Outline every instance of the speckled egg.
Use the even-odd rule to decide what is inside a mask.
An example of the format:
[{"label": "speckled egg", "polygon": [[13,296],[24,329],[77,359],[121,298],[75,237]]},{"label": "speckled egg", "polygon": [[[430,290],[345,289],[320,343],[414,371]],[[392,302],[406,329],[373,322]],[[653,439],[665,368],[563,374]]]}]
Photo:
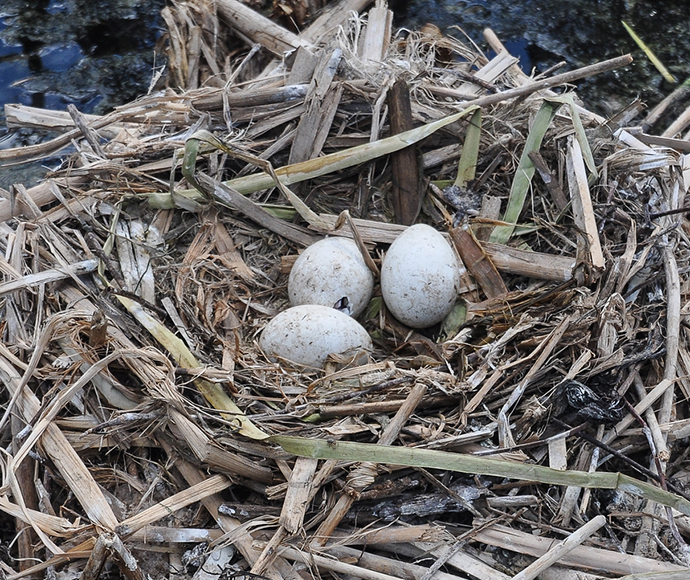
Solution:
[{"label": "speckled egg", "polygon": [[330,354],[345,358],[351,358],[355,364],[365,363],[368,358],[367,353],[372,350],[372,341],[365,329],[355,320],[346,314],[332,308],[320,305],[302,305],[289,308],[275,316],[265,327],[259,341],[261,348],[268,357],[274,359],[285,359],[299,366],[321,368]]},{"label": "speckled egg", "polygon": [[339,237],[331,237],[320,240],[308,247],[297,259],[290,273],[288,284],[288,293],[291,305],[316,304],[332,307],[336,306],[344,312],[356,317],[361,313],[370,301],[374,284],[373,274],[366,265],[356,243],[351,239]]},{"label": "speckled egg", "polygon": [[443,320],[451,311],[456,300],[460,283],[460,264],[453,249],[438,231],[428,225],[418,224],[407,229],[391,245],[384,259],[381,270],[381,292],[386,305],[392,314],[401,322],[413,328],[426,328]]}]

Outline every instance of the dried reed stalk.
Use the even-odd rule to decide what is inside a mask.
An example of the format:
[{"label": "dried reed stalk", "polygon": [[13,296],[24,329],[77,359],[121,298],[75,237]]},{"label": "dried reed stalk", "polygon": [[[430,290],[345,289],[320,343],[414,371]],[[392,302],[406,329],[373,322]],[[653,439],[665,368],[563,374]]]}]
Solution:
[{"label": "dried reed stalk", "polygon": [[[678,443],[689,432],[686,415],[690,358],[683,323],[690,246],[683,216],[690,166],[682,143],[625,129],[640,109],[635,105],[607,122],[549,88],[631,62],[628,56],[540,80],[528,79],[495,37],[493,59],[430,27],[399,37],[390,33],[390,10],[381,1],[363,18],[364,0],[334,2],[298,35],[233,1],[192,0],[165,8],[173,91],[149,95],[104,117],[52,114],[15,106],[8,111],[14,125],[54,127],[65,132],[47,144],[0,152],[0,163],[50,155],[74,141],[76,151],[56,174],[36,187],[13,186],[0,201],[0,292],[3,317],[0,374],[6,392],[0,425],[15,438],[4,459],[0,510],[16,521],[24,564],[1,564],[10,579],[37,575],[71,561],[83,577],[95,577],[109,560],[131,579],[173,565],[181,579],[185,543],[213,542],[200,561],[267,576],[297,580],[305,571],[366,578],[478,578],[575,577],[553,563],[612,576],[656,572],[671,576],[683,568],[663,561],[583,545],[563,554],[587,535],[601,547],[592,489],[616,490],[596,495],[625,551],[656,549],[656,536],[669,529],[668,555],[682,560],[690,504],[673,478],[683,479]],[[493,201],[469,213],[470,237],[451,229],[468,266],[456,307],[442,327],[413,331],[395,321],[376,295],[360,320],[374,338],[373,361],[369,365],[306,372],[266,360],[255,343],[265,323],[287,305],[286,276],[298,250],[327,235],[353,236],[375,277],[386,247],[405,229],[391,220],[389,159],[414,148],[434,192],[450,185]],[[431,194],[421,202],[421,219],[443,232],[461,217],[447,199]],[[386,99],[395,85],[409,88],[410,114],[403,128],[387,121]],[[540,559],[526,569],[493,559],[489,545]],[[653,483],[629,475],[631,453],[655,464],[640,469]],[[625,395],[636,410],[623,418],[614,402]],[[460,525],[468,517],[450,509],[485,517],[473,527]],[[573,203],[569,205],[558,186],[566,178]],[[411,202],[413,221],[425,189]],[[639,535],[625,526],[642,517]],[[389,512],[400,523],[380,524]],[[171,514],[170,527],[154,525]],[[502,243],[485,241],[492,230]],[[591,522],[573,530],[578,517]]]}]

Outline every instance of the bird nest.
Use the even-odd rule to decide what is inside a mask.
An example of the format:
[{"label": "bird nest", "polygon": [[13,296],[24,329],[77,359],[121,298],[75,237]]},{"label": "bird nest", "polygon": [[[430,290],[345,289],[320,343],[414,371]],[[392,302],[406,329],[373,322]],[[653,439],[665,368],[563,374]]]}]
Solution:
[{"label": "bird nest", "polygon": [[[167,86],[101,117],[7,106],[9,126],[52,129],[59,135],[38,145],[0,151],[1,163],[59,157],[60,165],[35,187],[15,186],[0,199],[2,266],[2,493],[4,577],[158,578],[317,577],[380,579],[610,578],[657,572],[668,578],[687,573],[690,497],[686,491],[690,353],[687,347],[688,244],[684,200],[690,178],[686,140],[649,134],[629,127],[643,117],[639,102],[605,120],[578,101],[573,82],[630,63],[628,55],[565,73],[528,77],[488,30],[495,57],[433,28],[393,33],[388,8],[330,4],[297,35],[235,0],[192,0],[165,7],[167,68],[156,81]],[[334,355],[320,368],[304,368],[267,356],[258,345],[261,330],[288,305],[287,276],[299,252],[327,235],[354,238],[376,273],[388,246],[412,223],[428,223],[446,236],[464,265],[455,306],[443,322],[425,329],[407,328],[386,309],[377,279],[373,297],[359,320],[373,340],[368,360],[358,365]]]}]

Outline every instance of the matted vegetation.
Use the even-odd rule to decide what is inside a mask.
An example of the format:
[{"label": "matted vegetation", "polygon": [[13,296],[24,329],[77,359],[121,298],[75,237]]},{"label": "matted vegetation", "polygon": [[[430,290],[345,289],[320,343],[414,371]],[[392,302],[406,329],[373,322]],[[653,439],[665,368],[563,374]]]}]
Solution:
[{"label": "matted vegetation", "polygon": [[[690,352],[687,347],[688,244],[684,202],[689,183],[688,142],[675,134],[658,137],[632,128],[643,115],[639,102],[609,120],[589,112],[569,83],[631,62],[629,55],[559,75],[530,78],[488,30],[495,57],[433,28],[393,33],[385,4],[332,3],[298,35],[233,0],[175,2],[163,12],[168,29],[167,90],[152,93],[101,118],[7,106],[8,124],[62,130],[62,136],[41,145],[0,151],[2,164],[40,158],[68,147],[62,167],[34,188],[17,185],[0,200],[3,331],[0,358],[3,403],[2,510],[8,557],[0,563],[5,577],[229,578],[252,574],[273,578],[454,579],[555,578],[686,577],[690,498],[686,489]],[[407,226],[425,222],[447,235],[464,264],[457,306],[442,324],[423,330],[408,329],[389,314],[377,289],[360,321],[373,339],[373,350],[363,366],[335,356],[319,370],[268,359],[257,340],[267,322],[288,306],[287,276],[300,250],[327,235],[352,237],[377,273],[385,250]]]}]

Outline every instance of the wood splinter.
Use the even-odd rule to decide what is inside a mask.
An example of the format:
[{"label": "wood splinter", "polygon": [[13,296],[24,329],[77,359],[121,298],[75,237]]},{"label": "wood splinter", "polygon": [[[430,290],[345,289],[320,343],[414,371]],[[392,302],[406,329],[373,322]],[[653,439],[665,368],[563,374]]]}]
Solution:
[{"label": "wood splinter", "polygon": [[[417,152],[414,146],[410,146],[391,154],[392,174],[392,202],[397,223],[405,225],[410,225],[414,224],[419,213],[423,197],[422,192]],[[398,134],[413,128],[409,88],[403,79],[398,79],[388,92],[388,102],[390,117],[391,135]]]}]

